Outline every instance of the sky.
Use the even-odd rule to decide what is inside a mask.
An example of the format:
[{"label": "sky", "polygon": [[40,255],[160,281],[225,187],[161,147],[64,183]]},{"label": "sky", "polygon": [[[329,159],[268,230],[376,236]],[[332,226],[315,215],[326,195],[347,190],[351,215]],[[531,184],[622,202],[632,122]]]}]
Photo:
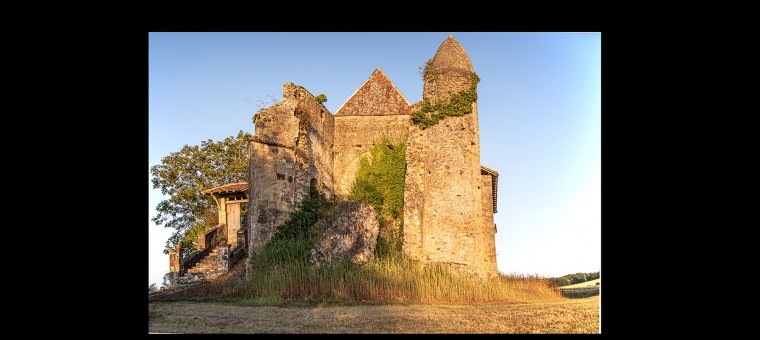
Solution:
[{"label": "sky", "polygon": [[159,202],[167,198],[152,186],[149,168],[171,153],[208,139],[219,141],[242,130],[254,134],[252,119],[263,102],[267,107],[282,99],[282,85],[288,81],[303,87],[313,94],[326,94],[329,100],[324,104],[333,114],[378,67],[382,70],[412,104],[422,99],[423,82],[417,68],[434,55],[441,43],[451,34],[465,48],[481,81],[478,85],[478,107],[481,149],[481,164],[499,172],[495,241],[498,272],[556,277],[579,272],[601,271],[601,32],[522,33],[496,32],[323,32],[194,33],[149,33],[149,161],[147,165],[149,204],[148,224],[149,282],[160,286],[169,267],[168,255],[163,254],[165,242],[173,231],[150,221]]}]

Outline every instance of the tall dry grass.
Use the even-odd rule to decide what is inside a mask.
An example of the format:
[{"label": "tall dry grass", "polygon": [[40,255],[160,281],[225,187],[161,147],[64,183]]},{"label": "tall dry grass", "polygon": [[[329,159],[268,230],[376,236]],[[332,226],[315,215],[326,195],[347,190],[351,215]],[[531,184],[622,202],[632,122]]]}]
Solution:
[{"label": "tall dry grass", "polygon": [[424,265],[408,259],[397,251],[384,254],[368,264],[359,267],[347,261],[336,263],[316,265],[309,263],[303,252],[309,245],[307,240],[290,240],[279,242],[252,259],[252,274],[239,288],[239,296],[251,300],[275,304],[282,302],[302,301],[309,302],[365,302],[369,301],[431,303],[467,303],[513,301],[540,301],[560,299],[557,290],[550,287],[546,278],[532,275],[504,275],[488,280],[483,280],[461,274],[445,265],[439,264]]}]

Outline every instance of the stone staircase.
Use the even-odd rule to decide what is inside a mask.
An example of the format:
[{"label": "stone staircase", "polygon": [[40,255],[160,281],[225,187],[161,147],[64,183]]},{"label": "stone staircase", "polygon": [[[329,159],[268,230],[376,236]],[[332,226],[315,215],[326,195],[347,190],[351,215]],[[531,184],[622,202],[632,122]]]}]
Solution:
[{"label": "stone staircase", "polygon": [[211,279],[228,272],[223,269],[218,269],[218,249],[215,247],[211,252],[190,268],[186,270],[186,275],[191,275],[199,278],[206,279]]}]

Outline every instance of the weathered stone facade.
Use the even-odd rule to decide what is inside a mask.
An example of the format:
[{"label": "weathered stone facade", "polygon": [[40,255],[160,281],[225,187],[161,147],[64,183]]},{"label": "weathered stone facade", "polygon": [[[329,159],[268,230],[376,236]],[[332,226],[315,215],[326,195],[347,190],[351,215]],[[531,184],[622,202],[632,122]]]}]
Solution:
[{"label": "weathered stone facade", "polygon": [[[290,83],[283,85],[283,101],[257,112],[253,120],[255,127],[254,139],[249,143],[250,166],[248,195],[249,199],[250,247],[255,251],[268,242],[313,185],[331,196],[345,197],[354,179],[361,155],[367,155],[371,144],[386,138],[395,143],[407,141],[402,244],[403,251],[412,258],[424,262],[442,262],[482,277],[497,276],[495,252],[493,215],[496,211],[495,184],[499,173],[480,166],[480,147],[477,102],[472,103],[473,112],[457,117],[448,117],[424,130],[412,123],[411,112],[421,106],[421,102],[411,105],[385,74],[377,69],[333,115],[305,89]],[[427,70],[433,76],[425,80],[423,98],[434,104],[470,87],[476,75],[465,49],[450,35],[441,45]]]},{"label": "weathered stone facade", "polygon": [[369,149],[373,142],[379,142],[386,138],[395,143],[405,140],[407,136],[407,130],[411,122],[409,118],[410,112],[410,105],[407,100],[380,69],[376,69],[369,78],[338,110],[335,115],[335,124],[334,167],[336,182],[335,190],[337,194],[343,196],[347,195],[358,168],[360,158],[364,155],[368,156]]},{"label": "weathered stone facade", "polygon": [[[477,102],[473,102],[471,113],[456,117],[447,117],[435,125],[423,130],[416,125],[410,125],[406,157],[407,169],[405,188],[404,232],[403,245],[404,251],[413,258],[421,261],[448,263],[475,274],[496,275],[489,264],[490,244],[486,239],[494,240],[493,229],[486,226],[493,226],[492,212],[489,217],[484,214],[484,204],[491,208],[490,196],[485,200],[483,190],[491,191],[491,182],[484,183],[481,174]],[[423,99],[434,105],[450,98],[450,94],[466,90],[472,85],[475,73],[470,61],[461,45],[451,37],[442,43],[433,59],[428,66],[428,72],[432,75],[424,80]]]},{"label": "weathered stone facade", "polygon": [[273,236],[278,226],[282,225],[297,206],[309,193],[310,186],[315,185],[329,196],[333,195],[333,139],[334,117],[313,95],[303,88],[287,82],[283,87],[283,101],[271,107],[259,111],[254,117],[253,122],[256,127],[254,139],[249,142],[248,149],[250,159],[248,196],[249,220],[252,230],[249,240],[251,248],[255,251],[268,242]]}]

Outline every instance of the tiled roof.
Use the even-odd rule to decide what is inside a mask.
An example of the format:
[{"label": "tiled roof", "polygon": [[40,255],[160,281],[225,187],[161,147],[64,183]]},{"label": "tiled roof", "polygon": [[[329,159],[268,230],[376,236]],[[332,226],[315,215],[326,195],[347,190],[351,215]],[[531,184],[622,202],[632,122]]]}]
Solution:
[{"label": "tiled roof", "polygon": [[248,187],[248,182],[243,182],[241,183],[236,183],[228,184],[213,188],[202,191],[202,194],[209,195],[216,193],[223,194],[241,192],[246,192]]},{"label": "tiled roof", "polygon": [[407,115],[411,114],[409,107],[410,105],[407,99],[389,78],[378,67],[372,74],[341,106],[336,112],[334,116],[365,116],[388,115]]}]

